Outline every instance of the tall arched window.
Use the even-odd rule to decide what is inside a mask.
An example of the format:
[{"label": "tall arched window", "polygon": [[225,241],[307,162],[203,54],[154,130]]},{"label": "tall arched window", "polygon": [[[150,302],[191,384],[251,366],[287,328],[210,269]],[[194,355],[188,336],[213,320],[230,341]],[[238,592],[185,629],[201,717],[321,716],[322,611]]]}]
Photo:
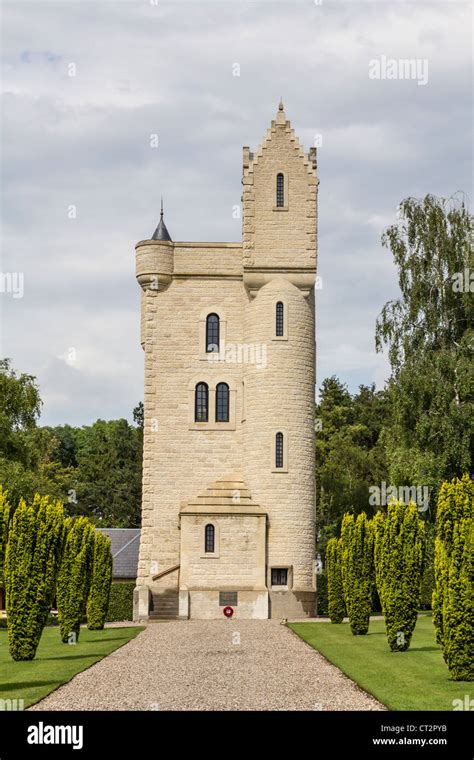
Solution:
[{"label": "tall arched window", "polygon": [[276,303],[276,336],[281,338],[284,334],[284,304],[280,301]]},{"label": "tall arched window", "polygon": [[229,422],[229,386],[225,383],[219,383],[216,387],[216,422]]},{"label": "tall arched window", "polygon": [[276,179],[276,207],[284,207],[284,176],[282,173],[278,173]]},{"label": "tall arched window", "polygon": [[205,527],[205,553],[215,553],[215,527],[211,524],[207,524]]},{"label": "tall arched window", "polygon": [[208,385],[202,382],[196,385],[195,390],[195,422],[208,422],[208,400],[209,396]]},{"label": "tall arched window", "polygon": [[220,331],[219,318],[218,314],[212,313],[207,316],[206,321],[206,352],[208,353],[219,352]]},{"label": "tall arched window", "polygon": [[275,451],[275,468],[283,468],[284,462],[283,434],[282,432],[276,432]]}]

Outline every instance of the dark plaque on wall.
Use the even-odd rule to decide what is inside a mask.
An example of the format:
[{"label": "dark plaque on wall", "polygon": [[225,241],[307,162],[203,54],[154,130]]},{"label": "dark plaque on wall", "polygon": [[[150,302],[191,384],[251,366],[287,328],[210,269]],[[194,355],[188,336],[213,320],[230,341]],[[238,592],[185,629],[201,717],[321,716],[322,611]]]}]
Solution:
[{"label": "dark plaque on wall", "polygon": [[219,606],[237,606],[238,602],[238,592],[219,592]]}]

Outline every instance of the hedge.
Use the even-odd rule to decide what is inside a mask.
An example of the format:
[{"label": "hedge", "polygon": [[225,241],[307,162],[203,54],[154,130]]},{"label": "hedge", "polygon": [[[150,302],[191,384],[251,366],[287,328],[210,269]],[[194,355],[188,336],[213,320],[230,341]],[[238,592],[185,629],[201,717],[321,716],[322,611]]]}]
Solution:
[{"label": "hedge", "polygon": [[328,615],[328,584],[326,571],[317,574],[316,579],[316,615],[324,617]]},{"label": "hedge", "polygon": [[106,619],[107,622],[124,621],[129,621],[133,620],[133,594],[135,586],[134,582],[112,583],[111,587],[108,607]]},{"label": "hedge", "polygon": [[333,538],[328,541],[326,548],[327,569],[328,591],[328,613],[332,623],[337,624],[342,623],[345,613],[345,607],[343,593],[341,566],[341,556],[342,550],[340,540]]}]

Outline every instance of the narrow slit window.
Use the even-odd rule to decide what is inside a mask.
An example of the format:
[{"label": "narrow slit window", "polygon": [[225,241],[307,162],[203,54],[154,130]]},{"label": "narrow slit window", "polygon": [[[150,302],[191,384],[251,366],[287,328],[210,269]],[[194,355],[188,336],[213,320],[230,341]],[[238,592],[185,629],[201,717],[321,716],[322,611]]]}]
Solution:
[{"label": "narrow slit window", "polygon": [[283,337],[284,333],[284,305],[280,300],[276,305],[276,337]]},{"label": "narrow slit window", "polygon": [[218,383],[216,389],[216,422],[229,422],[229,386],[225,383]]},{"label": "narrow slit window", "polygon": [[276,180],[276,207],[284,207],[284,175],[278,172]]},{"label": "narrow slit window", "polygon": [[206,353],[210,353],[219,352],[220,330],[220,323],[219,316],[214,313],[207,315],[206,324]]},{"label": "narrow slit window", "polygon": [[275,449],[275,468],[283,468],[284,464],[284,456],[283,437],[283,433],[279,432],[276,434]]},{"label": "narrow slit window", "polygon": [[205,528],[205,553],[215,553],[215,529],[212,524],[208,524]]},{"label": "narrow slit window", "polygon": [[208,422],[208,403],[209,393],[207,383],[197,383],[195,390],[195,422]]}]

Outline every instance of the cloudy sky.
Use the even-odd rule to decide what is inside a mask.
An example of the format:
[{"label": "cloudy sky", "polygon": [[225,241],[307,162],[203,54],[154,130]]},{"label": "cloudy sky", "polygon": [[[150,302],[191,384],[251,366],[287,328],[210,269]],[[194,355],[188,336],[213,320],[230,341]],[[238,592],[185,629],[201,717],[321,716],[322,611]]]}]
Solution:
[{"label": "cloudy sky", "polygon": [[[19,278],[0,292],[2,355],[11,357],[14,368],[37,375],[44,403],[43,424],[86,424],[98,418],[128,417],[142,395],[143,356],[139,343],[139,290],[134,278],[134,244],[152,234],[158,220],[160,195],[164,194],[166,223],[174,240],[240,241],[241,223],[233,218],[232,207],[240,202],[242,145],[256,148],[275,114],[279,98],[306,149],[319,140],[319,274],[324,278],[317,305],[318,380],[335,373],[355,391],[360,383],[376,382],[380,388],[388,374],[386,360],[374,352],[374,321],[383,304],[397,294],[396,273],[379,237],[384,227],[395,221],[398,202],[406,196],[450,195],[461,189],[471,198],[471,10],[465,2],[339,2],[335,0],[182,2],[178,0],[134,0],[55,2],[2,1],[2,185],[1,272],[23,275],[23,298]],[[371,79],[370,67],[391,59],[416,61],[418,78]],[[152,147],[150,135],[158,135],[158,147]]]}]

